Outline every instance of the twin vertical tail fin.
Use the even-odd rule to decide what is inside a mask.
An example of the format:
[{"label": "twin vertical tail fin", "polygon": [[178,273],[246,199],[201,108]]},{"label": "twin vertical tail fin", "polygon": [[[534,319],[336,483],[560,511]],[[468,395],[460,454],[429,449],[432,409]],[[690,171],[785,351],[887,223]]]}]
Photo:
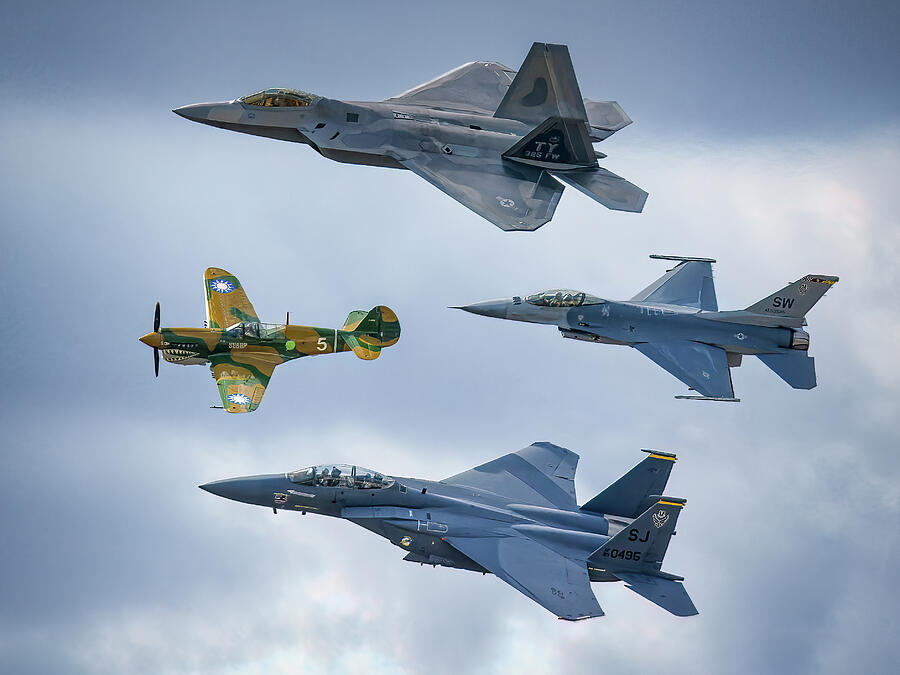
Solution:
[{"label": "twin vertical tail fin", "polygon": [[342,337],[360,359],[371,360],[378,358],[382,348],[388,347],[394,344],[399,340],[400,332],[400,325],[396,314],[389,308],[385,306],[377,306],[368,312],[361,310],[354,310],[348,316],[342,329]]},{"label": "twin vertical tail fin", "polygon": [[615,482],[581,507],[582,510],[600,514],[620,516],[624,518],[636,518],[655,502],[664,491],[672,468],[676,460],[675,454],[658,451],[644,450],[649,455]]},{"label": "twin vertical tail fin", "polygon": [[745,311],[766,316],[789,319],[803,319],[808,312],[840,278],[836,276],[816,275],[806,275],[806,276],[758,302],[748,307]]},{"label": "twin vertical tail fin", "polygon": [[687,500],[663,496],[643,512],[640,516],[591,554],[588,560],[588,566],[606,571],[625,582],[628,588],[677,616],[689,616],[699,613],[681,583],[683,578],[660,571],[661,565],[681,510]]}]

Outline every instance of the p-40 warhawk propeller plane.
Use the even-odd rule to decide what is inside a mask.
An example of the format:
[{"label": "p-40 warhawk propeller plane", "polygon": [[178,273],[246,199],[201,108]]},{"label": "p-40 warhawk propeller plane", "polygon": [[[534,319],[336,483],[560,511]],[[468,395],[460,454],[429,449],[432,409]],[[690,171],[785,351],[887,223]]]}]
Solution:
[{"label": "p-40 warhawk propeller plane", "polygon": [[457,308],[476,314],[498,318],[557,325],[563,337],[633,347],[697,392],[701,396],[676,396],[680,398],[735,401],[730,368],[740,366],[743,355],[756,356],[794,389],[810,389],[816,386],[814,359],[807,354],[811,337],[804,329],[807,311],[839,280],[836,276],[808,275],[743,310],[718,312],[711,266],[713,259],[652,255],[651,258],[680,261],[676,266],[628,301],[609,301],[583,292],[571,290],[550,290],[528,296],[485,301]]},{"label": "p-40 warhawk propeller plane", "polygon": [[209,363],[213,376],[217,382],[224,409],[232,413],[252,412],[258,407],[276,365],[298,358],[352,350],[360,359],[371,360],[378,358],[382,348],[395,344],[399,340],[400,326],[394,311],[384,306],[378,306],[369,311],[357,310],[350,313],[341,329],[320,328],[298,325],[261,323],[240,282],[235,276],[222,269],[208,268],[204,275],[207,303],[207,328],[160,328],[160,305],[156,305],[153,330],[139,340],[154,349],[154,369],[158,377],[160,350],[165,361],[186,365]]},{"label": "p-40 warhawk propeller plane", "polygon": [[187,119],[230,130],[310,145],[323,156],[343,163],[409,169],[503,230],[534,230],[550,220],[563,191],[562,181],[613,210],[641,212],[648,193],[598,165],[604,154],[595,151],[592,144],[603,140],[632,122],[616,102],[582,99],[567,46],[535,42],[518,72],[496,62],[471,62],[388,100],[377,102],[341,101],[291,89],[272,88],[232,101],[187,105],[173,111]]},{"label": "p-40 warhawk propeller plane", "polygon": [[662,496],[676,456],[654,450],[626,474],[581,507],[577,506],[574,483],[578,454],[544,441],[438,482],[411,478],[391,477],[358,466],[335,464],[318,465],[292,472],[221,480],[199,486],[210,493],[240,502],[289,511],[309,512],[347,519],[383,537],[407,552],[404,560],[494,574],[563,620],[576,620],[604,615],[590,587],[590,581],[625,581],[627,587],[675,615],[686,616],[698,613],[681,583],[682,577],[661,571],[662,562],[685,499]]}]

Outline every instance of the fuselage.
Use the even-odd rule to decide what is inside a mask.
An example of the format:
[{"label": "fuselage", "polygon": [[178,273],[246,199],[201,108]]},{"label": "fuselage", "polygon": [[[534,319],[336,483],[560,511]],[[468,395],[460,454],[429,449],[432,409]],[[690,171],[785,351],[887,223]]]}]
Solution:
[{"label": "fuselage", "polygon": [[[611,344],[632,345],[641,343],[674,340],[690,340],[719,347],[731,353],[752,355],[756,354],[777,353],[786,349],[804,349],[808,347],[808,335],[804,332],[782,327],[763,326],[711,318],[720,313],[706,312],[684,306],[641,302],[595,300],[591,303],[572,306],[542,306],[516,297],[480,302],[460,308],[473,313],[499,318],[528,322],[557,325],[564,337]],[[532,297],[549,298],[553,303],[553,296],[546,292]],[[574,297],[586,295],[575,293]],[[800,339],[801,332],[805,342]]]},{"label": "fuselage", "polygon": [[315,97],[308,105],[296,107],[263,107],[238,100],[190,105],[174,110],[180,115],[191,120],[243,133],[307,144],[329,159],[352,164],[405,168],[400,161],[424,152],[468,158],[501,155],[532,129],[519,121],[460,111],[444,110],[395,102],[359,102]]},{"label": "fuselage", "polygon": [[307,326],[258,323],[239,323],[225,330],[187,327],[161,328],[158,332],[150,333],[140,339],[149,346],[160,349],[166,361],[183,365],[199,365],[208,363],[211,357],[218,354],[238,356],[242,353],[266,354],[276,361],[283,362],[306,356],[348,351],[352,349],[345,338],[347,332],[342,330]]},{"label": "fuselage", "polygon": [[[347,519],[385,538],[406,551],[408,561],[486,572],[483,568],[445,541],[444,537],[476,537],[507,536],[510,526],[531,538],[584,559],[632,521],[585,511],[511,503],[508,498],[478,489],[413,478],[378,476],[381,481],[360,483],[358,474],[349,479],[347,470],[332,480],[326,469],[325,480],[310,480],[308,470],[298,472],[252,476],[218,481],[200,486],[211,493],[234,500],[278,510],[317,514]],[[589,568],[592,581],[616,580],[602,570]]]}]

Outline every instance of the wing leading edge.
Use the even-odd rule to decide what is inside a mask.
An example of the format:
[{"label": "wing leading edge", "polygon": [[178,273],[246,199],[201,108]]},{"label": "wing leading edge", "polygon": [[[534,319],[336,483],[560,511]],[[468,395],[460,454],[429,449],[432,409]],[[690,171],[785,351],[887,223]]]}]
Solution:
[{"label": "wing leading edge", "polygon": [[567,509],[577,509],[574,478],[579,456],[575,453],[548,442],[538,442],[519,451],[511,453],[440,481],[446,484],[468,487],[486,491],[506,497],[518,503]]},{"label": "wing leading edge", "polygon": [[591,589],[586,563],[575,561],[554,552],[540,544],[521,536],[474,538],[445,537],[445,541],[504,581],[554,614],[561,619],[574,620],[603,616],[604,614]]},{"label": "wing leading edge", "polygon": [[733,388],[725,350],[701,343],[685,340],[677,340],[666,342],[633,344],[636,349],[681,381],[704,396],[729,399],[734,397]]}]

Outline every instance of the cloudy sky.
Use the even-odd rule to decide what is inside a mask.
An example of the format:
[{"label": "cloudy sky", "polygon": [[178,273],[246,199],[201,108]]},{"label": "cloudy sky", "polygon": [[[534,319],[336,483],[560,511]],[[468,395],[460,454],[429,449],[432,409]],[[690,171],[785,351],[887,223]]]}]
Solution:
[{"label": "cloudy sky", "polygon": [[[7,393],[0,417],[0,671],[20,673],[392,673],[620,672],[839,673],[892,671],[900,658],[897,615],[900,533],[900,362],[895,345],[900,323],[900,193],[900,11],[893,2],[760,2],[729,9],[720,2],[444,3],[443,9],[351,1],[343,3],[5,3],[0,11],[0,227],[0,330]],[[195,487],[210,480],[342,460],[398,475],[440,479],[537,440],[550,440],[582,455],[576,486],[584,502],[640,460],[642,446],[679,454],[667,492],[689,499],[664,567],[683,576],[701,615],[675,618],[617,584],[593,585],[606,618],[563,623],[492,576],[405,564],[400,550],[347,522],[280,514],[216,498]],[[498,60],[516,69],[534,40],[568,43],[585,97],[618,100],[636,123],[602,144],[606,165],[651,193],[643,215],[613,213],[568,189],[551,223],[533,234],[503,233],[408,172],[333,164],[302,147],[191,124],[169,111],[186,103],[233,98],[269,86],[292,86],[336,98],[380,101],[470,60]],[[649,253],[714,256],[721,308],[740,309],[807,273],[840,275],[841,280],[809,316],[820,387],[794,392],[753,358],[733,372],[739,405],[676,401],[684,386],[631,349],[563,341],[553,328],[488,320],[448,309],[449,305],[564,286],[612,298],[628,298],[665,270]],[[204,317],[202,272],[212,264],[238,274],[264,320],[338,326],[350,310],[385,303],[398,313],[404,332],[398,345],[370,364],[347,355],[301,361],[279,370],[258,413],[241,417],[208,409],[219,397],[206,369],[163,366],[154,380],[151,353],[136,339],[151,328],[154,302],[161,301],[163,325],[200,325]]]}]

